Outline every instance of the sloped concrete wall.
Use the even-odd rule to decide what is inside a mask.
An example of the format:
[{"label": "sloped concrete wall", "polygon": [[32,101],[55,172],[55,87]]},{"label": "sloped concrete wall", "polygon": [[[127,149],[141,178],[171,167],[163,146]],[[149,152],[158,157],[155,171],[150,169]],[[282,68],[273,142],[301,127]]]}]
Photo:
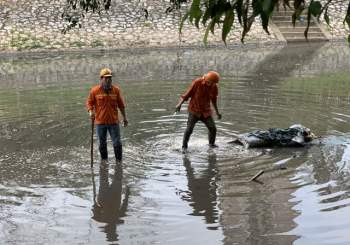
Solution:
[{"label": "sloped concrete wall", "polygon": [[[169,0],[123,1],[119,0],[112,1],[112,6],[109,13],[103,13],[100,17],[96,14],[89,14],[83,23],[82,29],[76,28],[63,35],[62,30],[66,24],[61,17],[66,0],[34,0],[30,1],[24,0],[7,0],[0,3],[0,50],[13,50],[64,49],[97,48],[163,47],[176,46],[203,46],[204,30],[198,30],[186,22],[180,39],[179,32],[180,12],[166,14],[165,11],[169,5]],[[247,42],[261,43],[265,42],[278,41],[273,34],[267,35],[259,25],[259,19],[246,39]],[[228,43],[240,43],[241,29],[236,22],[235,29],[228,38]],[[209,44],[218,44],[223,46],[221,39],[221,32],[219,28],[214,35],[209,35]],[[149,15],[146,20],[142,8],[147,8]]]}]

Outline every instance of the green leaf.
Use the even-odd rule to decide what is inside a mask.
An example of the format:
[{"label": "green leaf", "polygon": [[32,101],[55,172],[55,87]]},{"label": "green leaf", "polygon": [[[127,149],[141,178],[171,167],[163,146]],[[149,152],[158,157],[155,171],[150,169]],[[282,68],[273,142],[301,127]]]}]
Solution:
[{"label": "green leaf", "polygon": [[270,12],[271,8],[271,4],[273,7],[273,3],[272,5],[273,1],[271,0],[264,0],[262,4],[262,10],[266,13]]},{"label": "green leaf", "polygon": [[345,23],[343,24],[347,23],[349,28],[350,28],[350,1],[349,3],[346,15],[343,23]]},{"label": "green leaf", "polygon": [[226,14],[224,20],[222,32],[222,39],[224,42],[226,46],[226,40],[227,36],[231,29],[234,21],[234,13],[233,9],[229,9],[231,10],[226,11]]},{"label": "green leaf", "polygon": [[296,20],[299,18],[302,13],[304,9],[301,4],[297,10],[296,8],[292,16],[292,21],[294,28],[295,26]]},{"label": "green leaf", "polygon": [[212,14],[214,14],[215,15],[211,16],[212,21],[210,26],[210,30],[212,34],[214,34],[215,28],[215,24],[219,24],[224,22],[221,20],[222,16],[226,13],[225,10],[230,8],[226,8],[232,6],[226,3],[225,0],[218,0],[220,1],[216,4],[218,5],[213,6]]},{"label": "green leaf", "polygon": [[262,26],[266,33],[269,34],[270,34],[268,30],[269,16],[264,13],[263,12],[260,16],[262,21]]},{"label": "green leaf", "polygon": [[237,0],[234,5],[234,9],[235,8],[238,20],[241,26],[243,25],[242,15],[243,11],[243,0]]},{"label": "green leaf", "polygon": [[[231,8],[231,7],[230,3],[226,2],[226,0],[218,0],[216,4],[211,7],[211,17],[214,18],[219,18],[224,15],[227,10]],[[218,21],[219,20],[215,21],[218,22]]]},{"label": "green leaf", "polygon": [[300,9],[304,9],[305,4],[304,0],[294,0],[294,7],[295,11],[299,10]]},{"label": "green leaf", "polygon": [[193,23],[193,19],[195,20],[195,24],[198,29],[199,27],[199,21],[202,15],[202,12],[200,8],[200,0],[193,0],[193,1],[190,8],[189,13],[189,19],[191,23]]},{"label": "green leaf", "polygon": [[[283,6],[286,10],[286,6],[290,8],[289,0],[283,0]],[[277,4],[277,6],[278,6],[278,5]]]},{"label": "green leaf", "polygon": [[253,15],[255,16],[260,15],[263,11],[262,3],[261,1],[263,0],[253,0],[252,3],[253,11]]},{"label": "green leaf", "polygon": [[296,20],[297,16],[296,18],[296,14],[295,11],[292,15],[292,22],[294,28],[295,26]]},{"label": "green leaf", "polygon": [[200,17],[198,18],[196,18],[195,21],[195,25],[197,28],[198,30],[199,28]]},{"label": "green leaf", "polygon": [[185,21],[189,16],[189,12],[186,12],[182,19],[180,23],[179,30],[180,35],[182,32],[183,26]]},{"label": "green leaf", "polygon": [[[311,17],[311,13],[312,12],[308,11],[307,18],[307,26],[304,32],[305,39],[308,40],[308,33],[310,25]],[[311,1],[310,5],[312,3]]]},{"label": "green leaf", "polygon": [[212,8],[217,4],[218,0],[208,0],[208,4],[209,8]]},{"label": "green leaf", "polygon": [[314,16],[319,16],[321,14],[322,4],[318,1],[311,1],[309,6],[309,10],[310,14],[312,14]]},{"label": "green leaf", "polygon": [[109,10],[111,5],[111,0],[107,0],[106,2],[105,0],[105,10]]},{"label": "green leaf", "polygon": [[252,25],[255,19],[255,17],[253,16],[249,16],[251,17],[247,18],[246,22],[244,24],[242,33],[241,42],[244,43],[244,39],[247,33],[249,32]]},{"label": "green leaf", "polygon": [[207,45],[207,40],[209,33],[209,32],[213,25],[214,26],[215,24],[214,19],[212,19],[208,26],[207,26],[203,40],[203,41],[205,45],[206,47]]},{"label": "green leaf", "polygon": [[330,25],[330,21],[328,13],[328,6],[325,11],[324,18],[324,19],[328,26]]},{"label": "green leaf", "polygon": [[211,25],[208,26],[211,28],[209,28],[212,34],[214,35],[215,25],[217,20],[216,18],[212,19],[211,24]]},{"label": "green leaf", "polygon": [[348,42],[350,45],[350,33],[348,36]]},{"label": "green leaf", "polygon": [[211,10],[213,10],[209,7],[207,7],[205,11],[203,16],[202,17],[202,22],[203,26],[205,26],[207,21],[211,16]]}]

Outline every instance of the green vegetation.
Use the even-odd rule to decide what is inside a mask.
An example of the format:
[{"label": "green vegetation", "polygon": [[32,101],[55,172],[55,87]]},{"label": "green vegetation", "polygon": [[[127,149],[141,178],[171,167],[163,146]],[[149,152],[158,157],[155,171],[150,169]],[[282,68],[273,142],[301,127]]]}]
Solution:
[{"label": "green vegetation", "polygon": [[144,21],[144,26],[149,28],[152,27],[153,23],[152,25],[152,22],[146,21],[145,23]]},{"label": "green vegetation", "polygon": [[19,33],[14,31],[13,30],[11,34],[10,47],[15,48],[20,51],[22,50],[26,50],[42,48],[46,47],[48,44],[46,40],[39,38],[35,36],[30,33]]},{"label": "green vegetation", "polygon": [[[226,38],[234,25],[235,21],[238,21],[242,29],[241,41],[243,42],[246,35],[250,30],[256,18],[260,18],[262,27],[268,34],[269,21],[272,14],[275,9],[280,8],[293,7],[294,11],[291,21],[294,25],[296,21],[301,15],[306,15],[307,25],[304,35],[307,39],[310,22],[313,17],[330,25],[330,18],[328,12],[328,7],[339,3],[339,0],[329,0],[323,4],[319,1],[315,0],[308,1],[304,0],[294,0],[292,5],[290,0],[170,0],[170,6],[164,11],[168,13],[175,11],[180,12],[181,8],[185,8],[185,12],[180,27],[180,33],[182,28],[184,21],[188,20],[199,29],[201,25],[206,28],[204,39],[206,44],[209,32],[214,34],[215,28],[222,27],[222,39],[226,44]],[[87,14],[96,12],[100,14],[103,10],[109,12],[112,0],[66,0],[66,7],[61,16],[69,23],[63,33],[76,26],[82,27],[82,21]],[[344,22],[350,29],[350,0],[344,0],[343,5],[347,4],[348,7],[344,17]],[[141,6],[139,10],[134,11],[143,11],[146,18],[148,18],[148,11]],[[350,44],[350,33],[348,39]],[[112,4],[118,4],[116,1]]]},{"label": "green vegetation", "polygon": [[64,47],[64,43],[58,41],[54,41],[56,42],[53,42],[49,48],[56,49],[54,48],[60,47]]},{"label": "green vegetation", "polygon": [[86,43],[82,41],[78,40],[76,41],[74,41],[70,43],[71,48],[72,47],[76,47],[80,48],[86,46]]},{"label": "green vegetation", "polygon": [[349,79],[350,73],[344,72],[345,73],[325,74],[319,75],[314,77],[290,78],[283,83],[283,88],[289,90],[287,91],[294,90],[301,91],[299,90],[308,91],[314,93],[326,93],[331,90],[333,94],[343,94],[349,95],[350,87]]},{"label": "green vegetation", "polygon": [[90,45],[92,45],[90,46],[94,48],[97,47],[104,47],[104,42],[100,40],[96,39],[98,40],[93,40]]}]

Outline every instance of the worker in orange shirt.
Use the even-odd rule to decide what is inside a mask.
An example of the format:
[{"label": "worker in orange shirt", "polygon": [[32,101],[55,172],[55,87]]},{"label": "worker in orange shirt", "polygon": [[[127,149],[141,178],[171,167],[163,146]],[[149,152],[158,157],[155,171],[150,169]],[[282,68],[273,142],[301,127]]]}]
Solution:
[{"label": "worker in orange shirt", "polygon": [[108,156],[107,149],[107,131],[108,131],[112,139],[115,156],[117,163],[120,163],[122,159],[122,145],[120,137],[118,110],[119,109],[123,118],[123,125],[127,127],[128,123],[125,110],[125,103],[119,87],[115,85],[112,85],[112,70],[105,68],[100,71],[100,84],[95,86],[91,90],[86,102],[86,106],[91,118],[95,122],[97,134],[99,142],[99,150],[101,158],[101,163],[107,163]]},{"label": "worker in orange shirt", "polygon": [[176,111],[180,111],[182,104],[190,98],[191,98],[188,108],[188,116],[187,127],[183,138],[182,151],[185,153],[188,147],[188,142],[193,131],[195,124],[200,120],[205,124],[209,131],[208,137],[209,139],[209,147],[216,147],[215,143],[216,135],[216,126],[212,116],[211,102],[219,120],[222,117],[218,110],[217,103],[218,92],[218,88],[217,83],[219,82],[220,78],[219,74],[215,71],[211,71],[203,76],[194,80],[191,85],[188,89],[186,93],[181,96],[179,101],[176,107]]}]

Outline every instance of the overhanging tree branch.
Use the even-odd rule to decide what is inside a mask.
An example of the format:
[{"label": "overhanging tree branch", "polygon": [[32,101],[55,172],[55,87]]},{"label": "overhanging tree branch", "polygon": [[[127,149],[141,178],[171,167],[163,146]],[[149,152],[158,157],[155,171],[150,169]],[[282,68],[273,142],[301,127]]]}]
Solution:
[{"label": "overhanging tree branch", "polygon": [[[204,38],[206,44],[209,32],[214,33],[215,27],[223,23],[222,34],[222,40],[226,45],[226,39],[230,31],[235,27],[235,19],[243,30],[241,36],[242,43],[246,35],[250,30],[253,23],[258,16],[261,20],[261,27],[268,33],[269,20],[274,10],[281,5],[285,8],[290,5],[290,0],[252,0],[252,2],[249,0],[170,0],[170,5],[163,11],[170,13],[175,10],[179,11],[180,9],[185,8],[185,12],[178,31],[181,33],[184,22],[187,20],[198,28],[201,26],[206,27]],[[64,33],[77,26],[82,27],[82,21],[88,13],[98,13],[100,16],[102,12],[108,12],[113,4],[118,4],[110,0],[66,0],[66,5],[62,17],[68,24],[63,31]],[[294,26],[296,21],[305,10],[307,11],[307,26],[304,33],[306,39],[308,32],[312,15],[320,22],[320,16],[324,15],[324,20],[329,26],[330,22],[328,12],[328,7],[336,3],[332,0],[328,0],[324,5],[319,1],[312,0],[310,3],[306,3],[305,0],[294,0],[294,12],[292,16],[292,22]],[[349,1],[347,11],[344,18],[344,22],[350,29],[350,0],[345,1]],[[147,9],[140,7],[147,19],[149,13]],[[129,0],[130,2],[139,3],[139,0]],[[350,33],[348,39],[350,44]],[[207,26],[208,22],[211,23]]]}]

